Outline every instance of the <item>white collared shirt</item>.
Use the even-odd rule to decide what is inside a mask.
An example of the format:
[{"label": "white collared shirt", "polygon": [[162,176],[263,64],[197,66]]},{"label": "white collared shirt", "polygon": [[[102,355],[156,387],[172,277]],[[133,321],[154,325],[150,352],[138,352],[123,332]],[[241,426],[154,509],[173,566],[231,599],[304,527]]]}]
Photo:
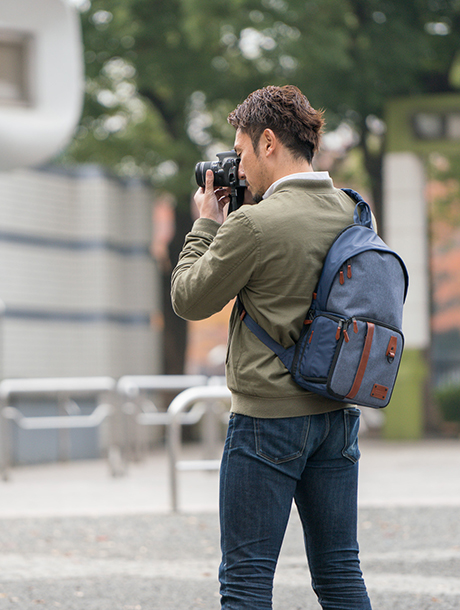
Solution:
[{"label": "white collared shirt", "polygon": [[311,172],[304,172],[296,173],[284,176],[273,183],[267,190],[263,196],[263,200],[270,196],[278,185],[285,181],[293,179],[319,180],[323,180],[331,178],[328,171],[320,171],[316,172],[315,171]]}]

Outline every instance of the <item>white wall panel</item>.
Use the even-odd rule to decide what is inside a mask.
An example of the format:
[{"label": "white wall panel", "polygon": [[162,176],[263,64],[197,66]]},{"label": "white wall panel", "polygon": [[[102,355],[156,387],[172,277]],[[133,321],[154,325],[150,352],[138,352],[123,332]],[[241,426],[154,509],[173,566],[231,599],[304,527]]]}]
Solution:
[{"label": "white wall panel", "polygon": [[107,176],[97,168],[84,166],[73,173],[47,171],[21,170],[0,174],[0,299],[7,305],[3,325],[4,343],[3,347],[4,377],[147,374],[160,372],[159,355],[159,331],[148,322],[158,317],[161,300],[158,272],[149,251],[152,225],[151,207],[153,195],[151,189],[139,182],[125,184]]},{"label": "white wall panel", "polygon": [[385,236],[387,244],[402,256],[409,273],[409,289],[404,312],[403,328],[407,347],[422,349],[429,345],[429,334],[430,324],[429,317],[428,254],[428,234],[426,202],[424,193],[425,179],[423,164],[416,154],[408,153],[390,153],[385,156],[384,164],[385,188],[384,196],[385,226]]},{"label": "white wall panel", "polygon": [[125,374],[152,374],[160,369],[158,335],[151,329],[122,327],[110,324],[82,324],[6,319],[3,325],[4,359],[4,376],[8,378],[27,377],[110,376],[117,378]]},{"label": "white wall panel", "polygon": [[109,310],[126,312],[139,310],[150,311],[158,289],[155,282],[156,270],[153,261],[148,257],[126,257],[105,251],[89,252],[71,252],[54,248],[43,248],[2,242],[0,237],[0,295],[3,301],[9,304],[81,311],[103,308]]}]

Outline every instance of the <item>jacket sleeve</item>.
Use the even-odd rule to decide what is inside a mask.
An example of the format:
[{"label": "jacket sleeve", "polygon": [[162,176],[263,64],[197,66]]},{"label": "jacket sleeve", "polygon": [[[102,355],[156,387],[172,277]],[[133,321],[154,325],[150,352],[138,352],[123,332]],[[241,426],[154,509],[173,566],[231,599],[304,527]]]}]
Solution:
[{"label": "jacket sleeve", "polygon": [[246,284],[258,263],[259,253],[259,235],[252,222],[243,212],[239,211],[230,215],[222,225],[208,219],[200,219],[195,222],[191,231],[187,236],[177,265],[172,274],[171,296],[174,311],[181,317],[190,320],[204,319],[221,310],[229,301],[233,299]]}]

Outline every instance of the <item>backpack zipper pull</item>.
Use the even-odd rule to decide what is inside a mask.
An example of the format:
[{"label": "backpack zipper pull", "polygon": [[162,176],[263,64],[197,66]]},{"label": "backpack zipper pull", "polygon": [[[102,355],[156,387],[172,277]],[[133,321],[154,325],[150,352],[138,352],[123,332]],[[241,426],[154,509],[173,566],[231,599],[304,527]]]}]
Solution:
[{"label": "backpack zipper pull", "polygon": [[358,334],[358,327],[357,322],[355,318],[352,318],[354,333],[357,334]]},{"label": "backpack zipper pull", "polygon": [[336,332],[336,336],[335,337],[337,342],[340,338],[340,336],[343,325],[343,321],[341,319],[338,324],[338,327]]},{"label": "backpack zipper pull", "polygon": [[348,329],[344,329],[343,331],[344,337],[345,342],[348,343],[349,341],[349,336],[347,330]]},{"label": "backpack zipper pull", "polygon": [[350,279],[352,278],[352,272],[351,263],[349,260],[347,268],[347,278]]},{"label": "backpack zipper pull", "polygon": [[339,281],[342,286],[344,283],[344,273],[342,268],[339,273]]}]

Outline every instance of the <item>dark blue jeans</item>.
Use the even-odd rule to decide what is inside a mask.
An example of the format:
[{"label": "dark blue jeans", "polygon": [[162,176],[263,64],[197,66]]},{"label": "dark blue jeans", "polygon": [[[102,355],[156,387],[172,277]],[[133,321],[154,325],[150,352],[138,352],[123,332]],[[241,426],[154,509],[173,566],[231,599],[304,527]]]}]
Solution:
[{"label": "dark blue jeans", "polygon": [[358,556],[357,530],[358,434],[360,411],[354,407],[341,410],[319,415],[278,419],[259,419],[236,414],[231,415],[221,468],[220,491],[220,510],[222,561],[219,573],[222,609],[227,610],[271,610],[274,572],[294,499],[303,525],[306,551],[314,590],[324,610],[370,610],[371,606],[363,579]]}]

